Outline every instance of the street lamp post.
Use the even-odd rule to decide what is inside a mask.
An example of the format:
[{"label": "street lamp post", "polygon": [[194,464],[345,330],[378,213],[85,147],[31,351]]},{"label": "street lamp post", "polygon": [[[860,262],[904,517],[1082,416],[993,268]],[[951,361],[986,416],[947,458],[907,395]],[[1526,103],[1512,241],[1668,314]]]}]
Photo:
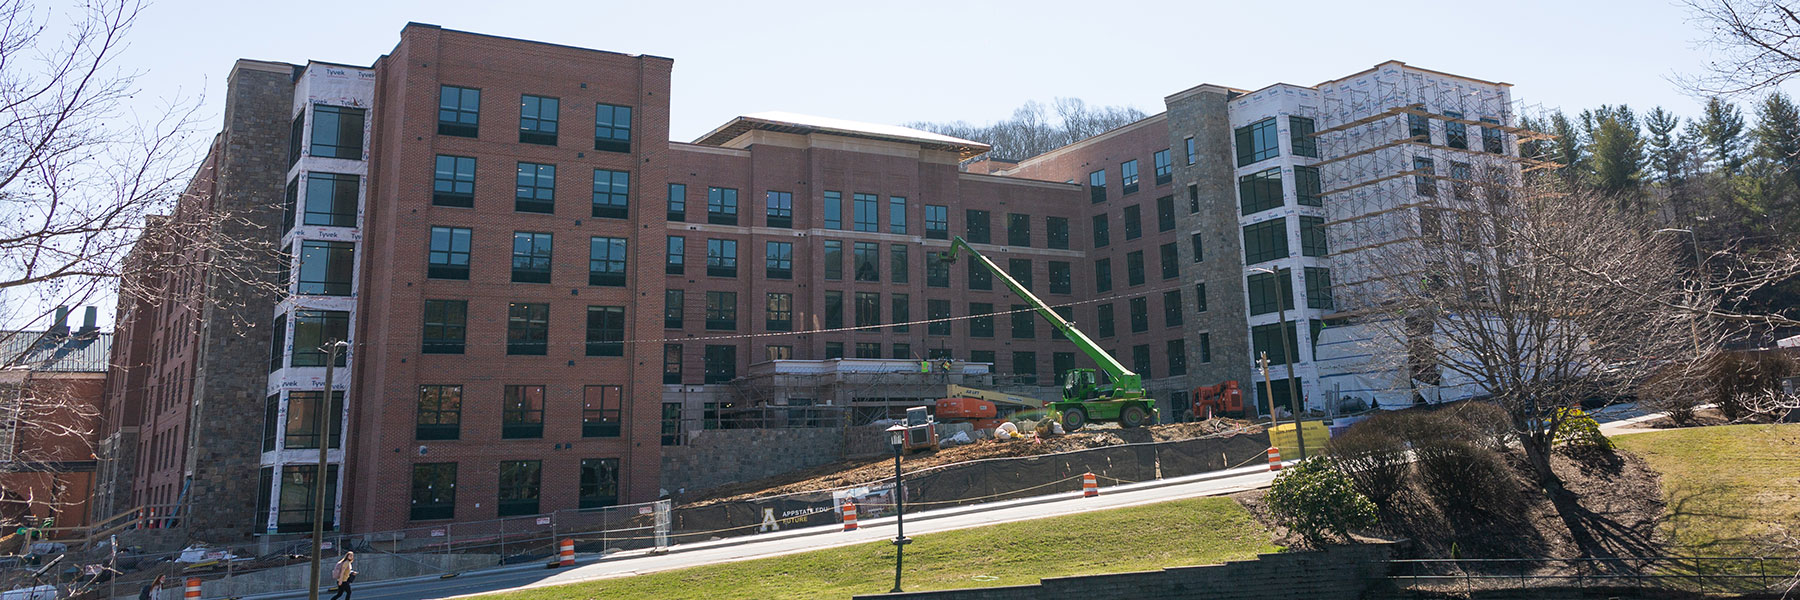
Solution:
[{"label": "street lamp post", "polygon": [[[1290,407],[1294,412],[1294,422],[1298,447],[1299,459],[1306,459],[1306,450],[1302,428],[1302,418],[1303,406],[1297,386],[1295,370],[1297,359],[1289,342],[1288,324],[1285,318],[1285,303],[1292,300],[1292,293],[1283,293],[1281,283],[1287,283],[1292,290],[1291,275],[1284,280],[1277,270],[1260,267],[1247,269],[1252,272],[1266,273],[1277,279],[1276,292],[1281,297],[1276,300],[1278,315],[1278,337],[1280,337],[1287,374],[1288,387],[1290,394]],[[1271,388],[1269,393],[1271,402],[1272,432],[1274,425],[1275,405]],[[1264,355],[1265,380],[1267,379],[1266,354]]]},{"label": "street lamp post", "polygon": [[889,435],[889,441],[894,450],[895,462],[895,479],[893,493],[896,509],[896,536],[892,543],[896,546],[895,576],[894,586],[890,593],[902,593],[901,578],[904,546],[912,541],[904,536],[904,499],[901,466],[901,461],[907,429],[904,425],[896,424],[886,430]]},{"label": "street lamp post", "polygon": [[342,351],[347,348],[347,343],[341,340],[328,343],[324,349],[327,353],[326,368],[324,380],[324,392],[316,407],[315,430],[319,433],[317,466],[314,483],[314,498],[313,531],[310,564],[310,578],[308,584],[308,600],[318,600],[319,594],[323,537],[328,467],[328,452],[330,437],[329,427],[333,393],[334,367]]},{"label": "street lamp post", "polygon": [[[1700,280],[1696,283],[1696,291],[1705,285],[1704,268],[1698,244],[1697,235],[1692,229],[1671,228],[1657,229],[1652,233],[1687,233],[1690,237],[1694,256],[1696,277]],[[1696,361],[1700,360],[1701,347],[1697,327],[1696,319],[1690,317],[1690,332]]]}]

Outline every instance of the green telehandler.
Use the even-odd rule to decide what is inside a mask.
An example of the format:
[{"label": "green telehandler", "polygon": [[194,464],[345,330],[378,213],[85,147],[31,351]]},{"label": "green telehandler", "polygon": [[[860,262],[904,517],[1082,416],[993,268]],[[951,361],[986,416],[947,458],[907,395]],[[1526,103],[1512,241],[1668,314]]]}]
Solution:
[{"label": "green telehandler", "polygon": [[[1058,415],[1065,430],[1072,432],[1091,422],[1118,422],[1122,427],[1131,428],[1155,423],[1157,415],[1153,399],[1145,395],[1141,376],[1129,369],[994,263],[958,236],[940,259],[948,263],[956,261],[960,251],[966,251],[1023,299],[1041,316],[1085,353],[1098,365],[1099,369],[1078,368],[1067,371],[1062,384],[1062,400],[1050,403],[1048,407]],[[1104,372],[1107,380],[1101,382],[1098,372]]]}]

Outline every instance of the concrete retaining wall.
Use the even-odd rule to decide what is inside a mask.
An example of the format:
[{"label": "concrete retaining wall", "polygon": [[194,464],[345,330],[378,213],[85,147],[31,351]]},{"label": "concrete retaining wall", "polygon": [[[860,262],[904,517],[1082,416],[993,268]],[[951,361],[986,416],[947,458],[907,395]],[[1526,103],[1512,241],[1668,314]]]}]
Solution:
[{"label": "concrete retaining wall", "polygon": [[[357,583],[361,583],[489,567],[498,564],[498,556],[490,554],[412,554],[401,556],[364,552],[359,552],[356,559]],[[305,589],[311,565],[302,563],[202,583],[203,598],[229,598],[271,592]],[[327,589],[335,585],[331,580],[331,572],[336,563],[336,556],[325,561],[321,568],[321,589]]]},{"label": "concrete retaining wall", "polygon": [[765,478],[853,457],[890,454],[882,426],[865,426],[846,428],[723,429],[698,431],[685,445],[663,447],[661,486],[666,493],[688,495],[725,484]]}]

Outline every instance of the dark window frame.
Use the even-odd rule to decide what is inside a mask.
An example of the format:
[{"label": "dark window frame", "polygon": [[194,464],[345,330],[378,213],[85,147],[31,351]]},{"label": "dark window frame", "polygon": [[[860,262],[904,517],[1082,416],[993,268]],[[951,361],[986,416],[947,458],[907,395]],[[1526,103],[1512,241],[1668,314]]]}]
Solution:
[{"label": "dark window frame", "polygon": [[557,142],[560,116],[560,98],[522,94],[520,104],[519,143],[555,146]]},{"label": "dark window frame", "polygon": [[442,135],[473,138],[478,138],[480,110],[480,99],[481,89],[447,85],[440,85],[440,100],[438,114],[437,134]]}]

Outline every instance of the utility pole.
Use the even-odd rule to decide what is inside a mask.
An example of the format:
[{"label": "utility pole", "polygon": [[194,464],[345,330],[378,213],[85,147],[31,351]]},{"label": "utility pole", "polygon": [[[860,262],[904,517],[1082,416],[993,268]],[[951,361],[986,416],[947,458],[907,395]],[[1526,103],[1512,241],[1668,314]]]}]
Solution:
[{"label": "utility pole", "polygon": [[1271,447],[1278,447],[1275,437],[1275,429],[1279,422],[1278,414],[1275,409],[1272,387],[1269,371],[1269,363],[1266,351],[1260,353],[1257,363],[1265,380],[1265,397],[1270,400],[1270,415],[1271,421],[1269,429],[1269,439]]},{"label": "utility pole", "polygon": [[[1301,415],[1304,410],[1297,384],[1295,371],[1297,360],[1288,336],[1289,326],[1285,316],[1285,304],[1293,301],[1292,270],[1285,276],[1277,269],[1257,267],[1248,269],[1251,272],[1265,273],[1276,279],[1275,288],[1278,298],[1275,303],[1278,313],[1278,335],[1281,341],[1287,373],[1290,407],[1294,411],[1296,435],[1298,445],[1299,459],[1304,459],[1306,454]],[[1276,408],[1267,370],[1267,359],[1265,351],[1262,359],[1272,418],[1271,432],[1275,422],[1273,418]],[[1283,291],[1284,283],[1287,290]]]},{"label": "utility pole", "polygon": [[324,349],[328,356],[325,367],[324,392],[316,407],[315,430],[319,433],[317,470],[315,474],[314,495],[313,535],[310,564],[310,578],[308,584],[308,600],[319,600],[322,547],[324,527],[328,464],[328,452],[330,437],[329,426],[333,395],[334,368],[342,350],[347,347],[346,342],[340,340],[328,343]]}]

